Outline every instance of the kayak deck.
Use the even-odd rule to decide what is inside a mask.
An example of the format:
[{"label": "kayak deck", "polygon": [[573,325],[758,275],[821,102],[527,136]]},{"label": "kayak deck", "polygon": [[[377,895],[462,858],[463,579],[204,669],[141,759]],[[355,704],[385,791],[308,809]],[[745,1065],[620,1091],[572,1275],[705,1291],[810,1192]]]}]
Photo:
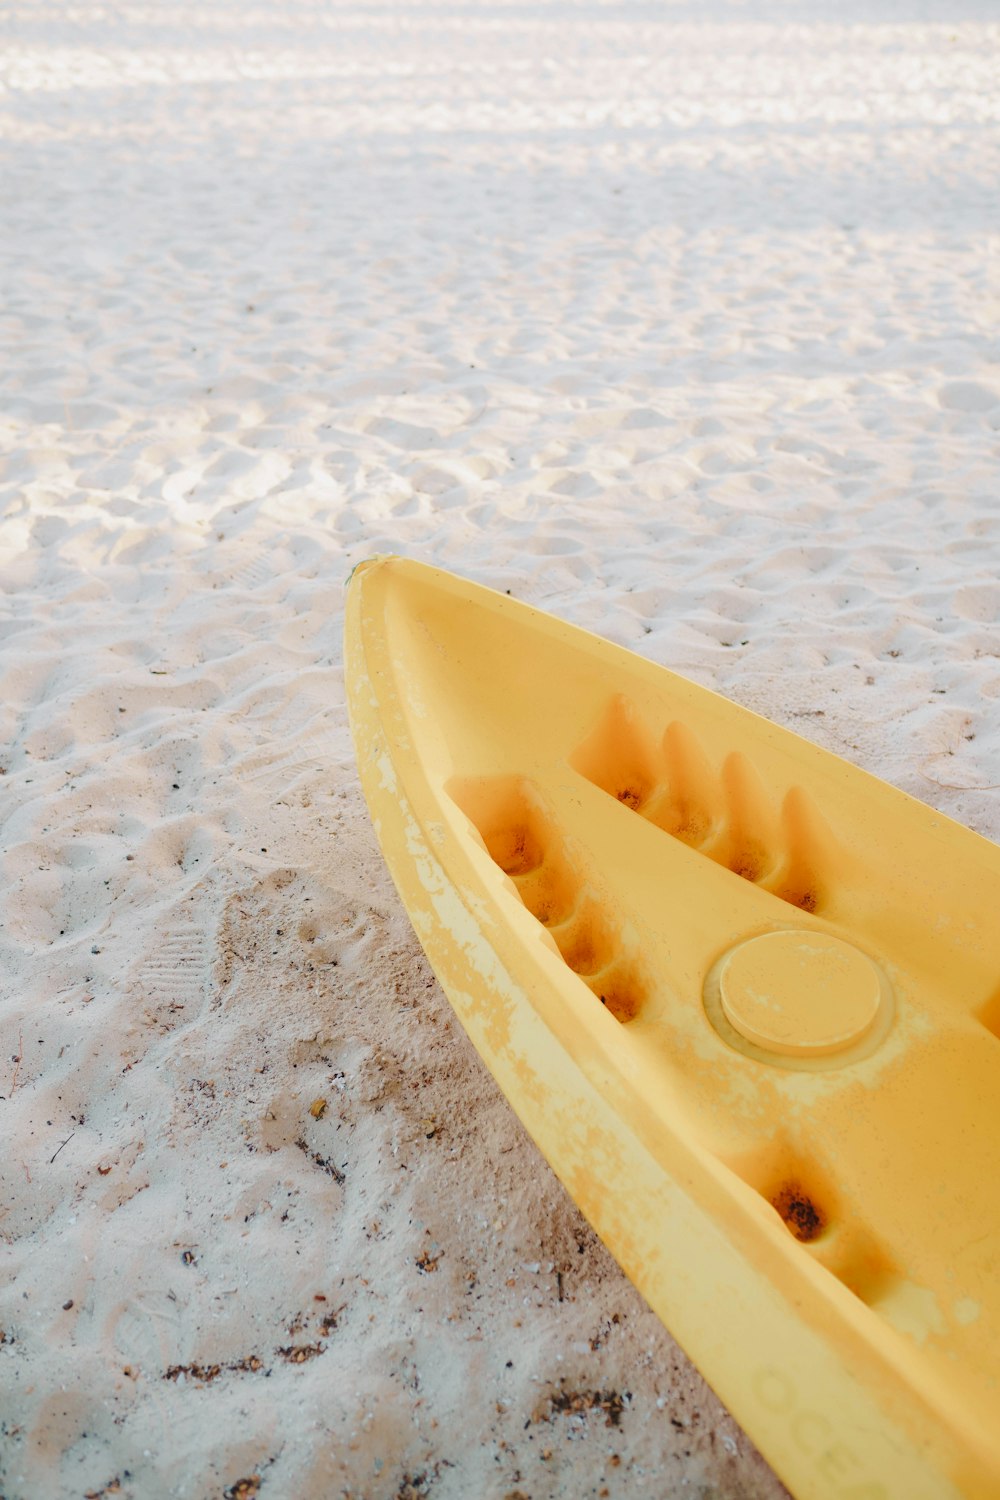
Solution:
[{"label": "kayak deck", "polygon": [[1000,1447],[995,1420],[1000,1358],[1000,1199],[994,1179],[1000,1133],[1000,850],[820,748],[642,659],[510,600],[419,564],[386,558],[357,569],[348,598],[348,689],[362,779],[386,858],[426,950],[457,1012],[529,1130],[606,1243],[797,1495],[983,1496],[1000,1494]]}]

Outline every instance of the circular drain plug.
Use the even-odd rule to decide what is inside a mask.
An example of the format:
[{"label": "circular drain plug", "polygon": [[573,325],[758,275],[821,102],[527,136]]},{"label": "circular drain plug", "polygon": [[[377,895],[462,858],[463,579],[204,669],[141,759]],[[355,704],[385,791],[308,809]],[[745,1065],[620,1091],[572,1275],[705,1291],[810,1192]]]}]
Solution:
[{"label": "circular drain plug", "polygon": [[798,930],[782,930],[753,937],[731,950],[716,968],[715,982],[723,1016],[744,1044],[793,1066],[796,1060],[822,1059],[858,1048],[869,1039],[886,999],[887,984],[876,965],[862,952],[834,936]]}]

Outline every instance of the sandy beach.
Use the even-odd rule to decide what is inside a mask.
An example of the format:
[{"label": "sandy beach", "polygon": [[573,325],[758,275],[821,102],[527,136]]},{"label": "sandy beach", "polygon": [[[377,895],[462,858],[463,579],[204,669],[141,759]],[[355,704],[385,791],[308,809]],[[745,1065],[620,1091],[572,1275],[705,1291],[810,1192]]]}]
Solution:
[{"label": "sandy beach", "polygon": [[1000,21],[990,0],[614,3],[378,3],[11,0],[2,17],[0,400],[0,1495],[6,1500],[96,1496],[431,1500],[780,1500],[781,1485],[578,1215],[453,1021],[381,864],[354,771],[340,666],[344,582],[359,559],[390,551],[441,564],[609,637],[790,727],[992,838],[1000,838]]}]

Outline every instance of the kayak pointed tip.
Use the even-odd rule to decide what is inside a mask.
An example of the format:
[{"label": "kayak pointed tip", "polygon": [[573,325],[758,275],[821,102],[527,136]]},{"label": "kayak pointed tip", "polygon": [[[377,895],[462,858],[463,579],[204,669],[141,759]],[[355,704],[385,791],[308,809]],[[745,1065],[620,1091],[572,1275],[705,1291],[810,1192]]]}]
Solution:
[{"label": "kayak pointed tip", "polygon": [[401,560],[397,554],[375,554],[370,557],[362,559],[353,566],[347,577],[346,588],[350,588],[357,576],[367,571],[372,570],[385,564]]}]

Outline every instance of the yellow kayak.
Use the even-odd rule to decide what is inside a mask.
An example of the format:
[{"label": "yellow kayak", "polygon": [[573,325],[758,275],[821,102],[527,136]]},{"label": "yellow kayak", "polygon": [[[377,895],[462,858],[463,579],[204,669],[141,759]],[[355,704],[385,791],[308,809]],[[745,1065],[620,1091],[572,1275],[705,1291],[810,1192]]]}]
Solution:
[{"label": "yellow kayak", "polygon": [[799,1500],[997,1500],[1000,1484],[1000,849],[828,752],[633,654],[497,593],[412,561],[384,557],[359,566],[349,584],[346,635],[348,700],[360,774],[382,850],[421,943],[455,1011],[513,1107],[572,1196],[620,1264]]}]

